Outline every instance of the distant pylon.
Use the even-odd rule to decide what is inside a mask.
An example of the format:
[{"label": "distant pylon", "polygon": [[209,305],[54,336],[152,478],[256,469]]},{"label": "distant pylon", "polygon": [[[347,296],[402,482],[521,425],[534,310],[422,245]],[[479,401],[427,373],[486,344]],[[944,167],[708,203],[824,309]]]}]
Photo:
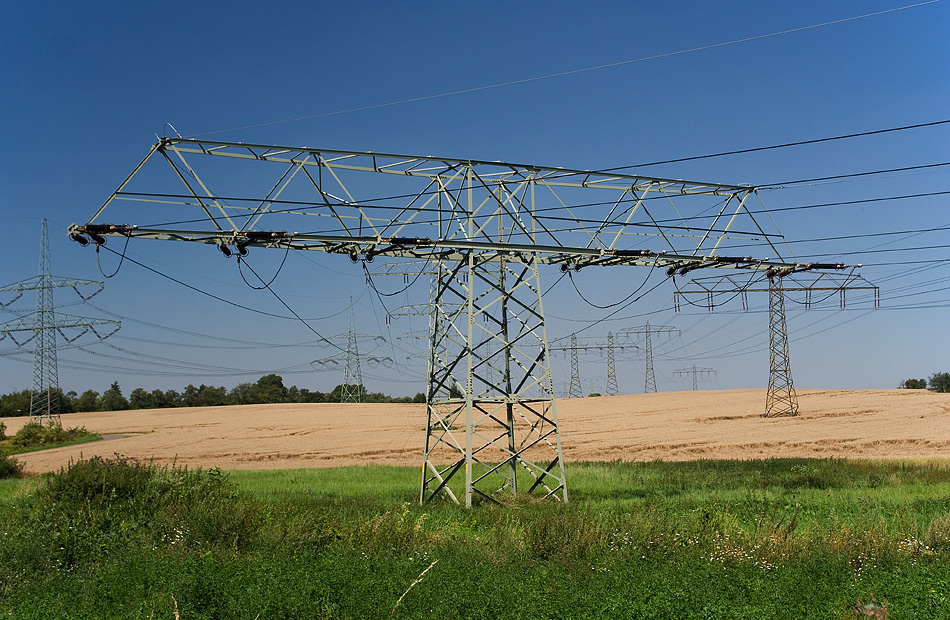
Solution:
[{"label": "distant pylon", "polygon": [[571,334],[571,377],[568,398],[582,397],[583,395],[580,379],[576,334]]},{"label": "distant pylon", "polygon": [[673,375],[681,374],[692,375],[692,391],[698,391],[698,377],[702,375],[712,375],[716,374],[716,370],[709,368],[699,368],[694,365],[691,368],[676,370]]},{"label": "distant pylon", "polygon": [[[4,307],[13,303],[27,291],[37,290],[36,311],[13,320],[0,325],[0,340],[9,336],[19,347],[34,340],[33,361],[33,383],[31,392],[30,421],[37,423],[60,421],[60,408],[56,332],[66,329],[82,329],[80,333],[72,338],[65,337],[71,342],[91,331],[101,341],[113,334],[120,326],[119,321],[97,319],[56,313],[54,309],[52,288],[72,287],[82,300],[87,301],[103,290],[103,282],[64,277],[52,276],[46,219],[42,219],[38,276],[0,288],[1,293],[17,293],[14,299],[0,305]],[[78,288],[91,285],[99,287],[92,294],[84,295]],[[113,331],[104,335],[97,331],[96,326],[112,325]],[[28,338],[17,340],[17,334],[30,333]]]},{"label": "distant pylon", "polygon": [[657,393],[656,381],[653,362],[652,343],[651,335],[655,333],[667,333],[679,331],[667,326],[653,327],[647,322],[644,326],[633,328],[627,328],[618,333],[619,336],[629,337],[634,334],[643,334],[645,339],[645,374],[644,393]]},{"label": "distant pylon", "polygon": [[614,351],[613,336],[612,332],[608,332],[607,339],[607,374],[605,395],[619,395],[619,390],[616,373]]},{"label": "distant pylon", "polygon": [[343,384],[341,390],[341,402],[362,402],[362,395],[363,387],[361,375],[360,358],[358,349],[352,298],[350,298],[349,327],[347,337],[346,355]]},{"label": "distant pylon", "polygon": [[52,422],[60,420],[60,409],[58,375],[58,365],[53,311],[53,285],[51,271],[47,226],[45,217],[42,221],[37,292],[34,354],[33,359],[33,385],[31,395],[30,417],[32,422]]},{"label": "distant pylon", "polygon": [[800,413],[791,373],[784,300],[784,291],[781,277],[769,277],[770,370],[765,417],[796,416]]}]

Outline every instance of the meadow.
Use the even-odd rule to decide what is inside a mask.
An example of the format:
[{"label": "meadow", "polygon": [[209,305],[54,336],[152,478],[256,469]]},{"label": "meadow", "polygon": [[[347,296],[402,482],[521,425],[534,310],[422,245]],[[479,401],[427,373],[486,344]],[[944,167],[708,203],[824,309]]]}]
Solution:
[{"label": "meadow", "polygon": [[566,504],[518,496],[503,507],[485,505],[469,510],[443,503],[417,504],[418,467],[375,466],[253,471],[188,470],[118,458],[91,458],[54,474],[0,484],[0,613],[13,618],[166,618],[170,619],[373,618],[854,618],[858,599],[865,618],[950,618],[950,461],[899,461],[824,459],[779,459],[728,461],[570,463],[570,502]]}]

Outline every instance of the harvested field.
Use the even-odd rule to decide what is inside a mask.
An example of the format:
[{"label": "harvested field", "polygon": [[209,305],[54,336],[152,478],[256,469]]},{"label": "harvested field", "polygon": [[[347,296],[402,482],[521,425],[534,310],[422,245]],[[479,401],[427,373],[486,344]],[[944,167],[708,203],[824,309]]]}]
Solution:
[{"label": "harvested field", "polygon": [[[816,457],[921,459],[950,457],[950,395],[917,390],[799,390],[800,417],[763,419],[766,393],[763,389],[666,393],[558,400],[557,405],[565,457],[569,461],[743,459],[778,457]],[[303,468],[369,464],[392,465],[421,465],[425,405],[413,404],[278,404],[71,414],[61,416],[64,427],[84,426],[90,431],[104,435],[103,441],[19,455],[28,472],[51,472],[81,457],[122,455],[167,464],[174,462],[191,468],[254,469]],[[5,418],[9,435],[26,423],[26,418]]]}]

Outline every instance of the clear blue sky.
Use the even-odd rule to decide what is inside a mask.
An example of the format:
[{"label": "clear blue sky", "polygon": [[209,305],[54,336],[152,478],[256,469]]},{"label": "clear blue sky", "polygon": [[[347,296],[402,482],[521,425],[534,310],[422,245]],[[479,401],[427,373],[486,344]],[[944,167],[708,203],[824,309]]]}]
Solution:
[{"label": "clear blue sky", "polygon": [[[182,135],[237,141],[457,157],[597,169],[950,119],[950,4],[944,1],[852,19],[913,4],[896,0],[863,1],[595,3],[301,3],[274,8],[248,2],[83,3],[0,3],[0,113],[6,135],[0,157],[0,228],[4,236],[0,285],[36,275],[40,219],[49,220],[54,275],[103,280],[94,251],[67,240],[66,226],[87,221],[171,123]],[[763,199],[800,259],[862,263],[861,275],[882,287],[879,311],[856,293],[842,312],[836,299],[809,311],[788,307],[792,365],[796,387],[888,388],[905,379],[950,370],[946,343],[950,342],[950,211],[944,194],[782,212],[787,207],[950,191],[948,166],[762,192]],[[189,383],[231,386],[276,371],[289,384],[325,391],[342,381],[342,369],[315,371],[308,362],[332,354],[298,321],[271,319],[212,300],[127,262],[92,304],[124,318],[123,329],[107,342],[60,350],[60,384],[65,390],[104,389],[117,380],[127,395],[134,387],[180,389]],[[766,296],[752,296],[748,314],[736,302],[717,309],[672,311],[673,285],[667,283],[612,317],[586,304],[565,281],[544,301],[552,340],[577,331],[598,339],[645,322],[675,326],[682,334],[653,343],[659,390],[690,389],[690,380],[673,372],[694,365],[717,370],[702,388],[766,387],[768,372]],[[388,339],[375,353],[397,360],[397,367],[363,368],[369,390],[410,395],[424,390],[424,363],[410,356],[423,344],[398,337],[426,326],[420,318],[384,321],[388,310],[423,299],[426,290],[380,302],[345,256],[292,255],[273,288],[303,317],[324,335],[346,333],[349,298],[357,299],[357,330]],[[950,162],[950,124],[895,133],[637,169],[641,174],[719,182],[760,184]],[[246,287],[232,262],[205,246],[138,240],[128,256],[202,290],[264,311],[287,314],[271,295]],[[604,306],[623,298],[648,276],[649,269],[583,274],[575,280],[587,299]],[[8,338],[0,343],[0,393],[31,387],[30,349],[18,353]],[[643,361],[635,356],[617,363],[621,392],[636,393],[643,387]],[[107,317],[67,289],[56,291],[56,302],[69,314]],[[604,360],[582,359],[584,390],[603,391]],[[555,383],[567,387],[569,360],[554,359]],[[277,253],[261,263],[273,272],[282,257]],[[32,310],[32,296],[7,309]],[[103,271],[112,273],[115,257],[103,255]]]}]

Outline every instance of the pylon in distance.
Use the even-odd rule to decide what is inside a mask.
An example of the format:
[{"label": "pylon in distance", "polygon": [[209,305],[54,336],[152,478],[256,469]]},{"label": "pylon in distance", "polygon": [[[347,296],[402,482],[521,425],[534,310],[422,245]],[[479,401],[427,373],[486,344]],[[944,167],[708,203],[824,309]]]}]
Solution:
[{"label": "pylon in distance", "polygon": [[799,412],[797,397],[794,387],[791,371],[784,301],[784,290],[781,276],[769,277],[769,312],[770,364],[769,381],[765,417],[797,416]]},{"label": "pylon in distance", "polygon": [[608,332],[607,339],[607,374],[605,395],[619,395],[619,390],[616,373],[614,350],[614,342],[612,332]]},{"label": "pylon in distance", "polygon": [[363,385],[361,376],[360,359],[358,348],[352,297],[350,301],[349,326],[347,337],[346,355],[343,384],[341,390],[341,402],[362,402]]},{"label": "pylon in distance", "polygon": [[655,333],[670,333],[679,331],[667,326],[653,327],[647,322],[644,326],[635,328],[626,328],[617,334],[626,337],[635,334],[643,334],[645,339],[645,372],[644,393],[656,393],[657,389],[653,363],[652,342],[651,336]]},{"label": "pylon in distance", "polygon": [[698,377],[705,375],[714,375],[716,371],[710,368],[699,368],[694,365],[691,368],[676,370],[673,375],[683,374],[692,376],[692,391],[698,391]]},{"label": "pylon in distance", "polygon": [[572,334],[570,347],[571,357],[571,374],[570,385],[568,393],[568,398],[582,397],[583,393],[580,380],[577,343],[576,334]]},{"label": "pylon in distance", "polygon": [[33,362],[33,384],[31,395],[30,422],[60,421],[60,409],[58,375],[58,363],[53,311],[53,290],[46,218],[42,220],[37,294],[35,338]]}]

